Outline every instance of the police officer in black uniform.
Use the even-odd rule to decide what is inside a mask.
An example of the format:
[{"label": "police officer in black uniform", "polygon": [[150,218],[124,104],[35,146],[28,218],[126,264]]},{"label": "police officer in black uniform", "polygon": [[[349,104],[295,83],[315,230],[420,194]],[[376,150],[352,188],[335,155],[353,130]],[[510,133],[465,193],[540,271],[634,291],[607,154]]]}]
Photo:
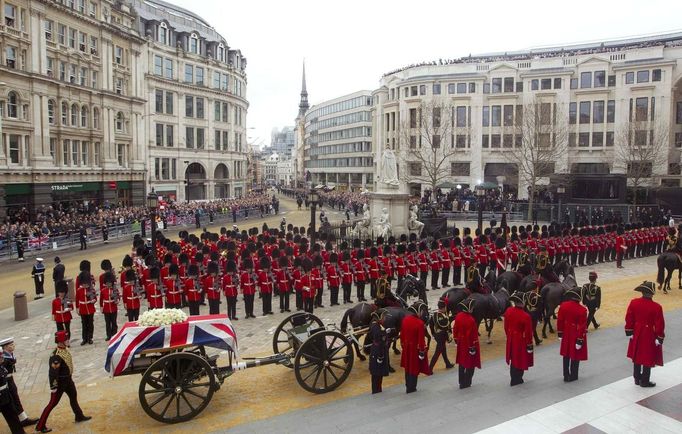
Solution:
[{"label": "police officer in black uniform", "polygon": [[17,360],[14,353],[15,347],[14,338],[10,337],[0,341],[0,352],[3,356],[3,360],[0,364],[7,370],[7,384],[12,397],[14,407],[17,415],[22,426],[28,426],[35,425],[39,419],[33,418],[29,418],[24,409],[19,396],[18,391],[14,377],[16,373],[16,366]]}]

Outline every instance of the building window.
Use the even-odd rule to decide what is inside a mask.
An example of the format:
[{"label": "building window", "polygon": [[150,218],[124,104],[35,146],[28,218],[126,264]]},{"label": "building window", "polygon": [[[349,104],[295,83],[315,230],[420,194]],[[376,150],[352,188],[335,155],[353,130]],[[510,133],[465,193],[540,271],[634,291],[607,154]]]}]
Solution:
[{"label": "building window", "polygon": [[10,163],[15,164],[20,164],[20,135],[10,134],[9,133],[8,139]]},{"label": "building window", "polygon": [[54,114],[55,108],[55,104],[54,100],[50,99],[47,103],[48,109],[48,122],[50,125],[54,125],[55,121],[55,112]]},{"label": "building window", "polygon": [[682,124],[682,101],[678,101],[677,103],[676,101],[676,124]]},{"label": "building window", "polygon": [[580,102],[580,124],[589,124],[590,122],[590,113],[591,103],[588,101],[582,101],[584,102]]},{"label": "building window", "polygon": [[223,131],[222,136],[223,134],[222,141],[223,150],[228,150],[228,138],[229,136],[228,131]]},{"label": "building window", "polygon": [[163,75],[163,59],[161,56],[155,55],[154,58],[154,74],[159,76]]},{"label": "building window", "polygon": [[501,125],[501,106],[497,105],[493,105],[492,108],[492,120],[491,125],[492,127],[496,127]]},{"label": "building window", "polygon": [[87,78],[88,80],[88,72],[86,68],[80,68],[79,77],[79,84],[82,86],[86,86]]},{"label": "building window", "polygon": [[186,64],[185,67],[185,82],[189,83],[193,83],[194,82],[193,77],[193,71],[194,69],[192,65]]},{"label": "building window", "polygon": [[204,117],[204,99],[202,98],[196,98],[196,118],[201,119],[205,118]]},{"label": "building window", "polygon": [[440,95],[441,93],[441,84],[439,83],[434,83],[432,86],[432,91],[433,95]]},{"label": "building window", "polygon": [[115,128],[116,126],[116,131],[123,132],[124,128],[124,116],[122,112],[118,112],[116,118],[116,123]]},{"label": "building window", "polygon": [[78,30],[69,28],[69,47],[73,49],[77,48],[76,47],[76,43],[77,31]]},{"label": "building window", "polygon": [[164,77],[169,79],[173,79],[173,63],[172,59],[164,59],[165,67],[165,72]]},{"label": "building window", "polygon": [[[497,93],[501,93],[502,89],[502,78],[493,78],[492,81],[492,92],[493,94]],[[466,90],[466,85],[465,88]]]},{"label": "building window", "polygon": [[73,104],[71,107],[71,126],[76,127],[78,126],[78,120],[79,110],[77,105]]},{"label": "building window", "polygon": [[656,69],[652,70],[652,82],[661,81],[662,73],[661,69]]},{"label": "building window", "polygon": [[604,136],[603,132],[593,132],[592,135],[592,146],[595,147],[602,147],[604,144],[603,140]]},{"label": "building window", "polygon": [[606,72],[602,70],[600,71],[595,71],[594,74],[594,87],[596,88],[605,87],[606,85]]},{"label": "building window", "polygon": [[90,155],[89,142],[85,141],[83,141],[81,147],[82,165],[86,166],[90,166]]},{"label": "building window", "polygon": [[158,88],[155,92],[155,112],[158,113],[163,113],[163,106],[164,94],[163,90],[158,90]]},{"label": "building window", "polygon": [[19,104],[17,93],[12,91],[8,93],[7,110],[7,117],[12,118],[18,118],[18,102]]},{"label": "building window", "polygon": [[64,139],[62,145],[62,165],[66,166],[70,165],[70,148],[71,144],[69,139]]},{"label": "building window", "polygon": [[616,85],[616,75],[609,75],[608,78],[608,87],[615,87]]},{"label": "building window", "polygon": [[169,147],[173,147],[174,145],[174,129],[173,125],[166,125],[166,146]]},{"label": "building window", "polygon": [[561,89],[562,87],[562,79],[560,78],[554,78],[553,83],[554,81],[554,89]]},{"label": "building window", "polygon": [[196,84],[199,85],[203,86],[204,84],[204,69],[201,67],[196,67]]},{"label": "building window", "polygon": [[483,106],[482,109],[482,126],[485,127],[490,127],[489,112],[490,107],[488,106]]},{"label": "building window", "polygon": [[125,145],[123,144],[117,144],[117,159],[119,166],[124,167],[125,165]]},{"label": "building window", "polygon": [[98,108],[94,108],[93,111],[93,120],[92,124],[94,129],[97,130],[99,129],[99,116],[100,116]]},{"label": "building window", "polygon": [[645,70],[641,71],[637,71],[637,83],[645,83],[649,82],[649,70]]},{"label": "building window", "polygon": [[71,156],[72,165],[77,166],[81,164],[79,164],[80,154],[80,141],[78,140],[72,140],[72,158]]},{"label": "building window", "polygon": [[159,25],[158,30],[158,34],[157,41],[160,43],[167,45],[168,43],[168,30],[167,26],[165,22],[163,22]]},{"label": "building window", "polygon": [[523,92],[523,81],[520,81],[516,82],[516,92],[518,93]]},{"label": "building window", "polygon": [[53,30],[54,22],[50,20],[46,20],[44,24],[45,37],[47,41],[52,41],[53,35]]},{"label": "building window", "polygon": [[196,145],[197,149],[204,149],[205,139],[205,129],[203,128],[196,128]]},{"label": "building window", "polygon": [[542,90],[550,90],[551,88],[552,83],[552,79],[548,78],[544,79],[541,79],[540,84],[541,91]]},{"label": "building window", "polygon": [[578,87],[578,79],[576,78],[571,78],[570,83],[570,89],[577,89]]},{"label": "building window", "polygon": [[469,93],[475,93],[476,91],[476,83],[472,82],[473,83],[469,83]]},{"label": "building window", "polygon": [[419,94],[422,95],[426,95],[426,85],[420,85],[419,88]]},{"label": "building window", "polygon": [[65,45],[66,31],[66,26],[61,24],[58,24],[58,40],[59,44],[64,45]]},{"label": "building window", "polygon": [[12,69],[16,69],[17,65],[16,60],[16,49],[15,47],[7,46],[5,51],[6,53],[6,65],[7,67]]},{"label": "building window", "polygon": [[124,82],[122,78],[116,78],[115,83],[115,92],[120,95],[123,95],[124,93]]},{"label": "building window", "polygon": [[198,38],[196,34],[192,34],[190,37],[190,52],[197,54],[198,54],[199,46],[199,42]]},{"label": "building window", "polygon": [[185,116],[188,117],[194,117],[194,97],[192,96],[185,96],[185,107],[186,111]]},{"label": "building window", "polygon": [[604,122],[604,101],[594,101],[593,104],[593,123],[598,124],[600,124]]},{"label": "building window", "polygon": [[118,46],[115,46],[114,50],[115,52],[114,56],[115,58],[115,63],[120,65],[123,64],[123,48]]},{"label": "building window", "polygon": [[575,147],[576,145],[576,133],[571,132],[568,136],[568,146],[571,147]]},{"label": "building window", "polygon": [[648,97],[640,97],[635,99],[635,121],[639,122],[648,120]]},{"label": "building window", "polygon": [[510,92],[514,92],[514,78],[512,77],[508,77],[504,78],[504,91],[505,93]]},{"label": "building window", "polygon": [[457,93],[458,94],[465,94],[467,91],[467,84],[465,83],[458,83],[456,87]]},{"label": "building window", "polygon": [[539,81],[538,79],[535,79],[531,80],[531,90],[536,91],[534,90],[539,90]]},{"label": "building window", "polygon": [[633,84],[634,82],[634,72],[627,72],[625,75],[625,83],[628,84]]},{"label": "building window", "polygon": [[82,106],[81,109],[81,127],[83,128],[87,127],[88,111],[88,107],[86,106]]},{"label": "building window", "polygon": [[5,3],[4,8],[5,25],[8,27],[15,28],[16,26],[16,7],[10,4]]},{"label": "building window", "polygon": [[171,114],[172,116],[174,109],[174,96],[173,92],[167,91],[166,92],[166,114]]},{"label": "building window", "polygon": [[592,73],[590,72],[582,72],[580,78],[580,88],[591,88],[592,86]]},{"label": "building window", "polygon": [[503,108],[503,124],[505,127],[509,126],[513,126],[513,112],[514,106],[512,105],[504,105]]},{"label": "building window", "polygon": [[51,159],[52,157],[52,163],[56,165],[57,161],[57,139],[51,137],[49,141],[50,153]]},{"label": "building window", "polygon": [[98,76],[97,71],[92,71],[91,74],[91,82],[92,88],[97,88],[97,82]]},{"label": "building window", "polygon": [[89,5],[89,13],[90,17],[95,18],[96,18],[97,10],[97,4],[94,2],[90,2]]},{"label": "building window", "polygon": [[228,103],[224,102],[222,104],[222,121],[227,123],[228,121],[228,116],[229,112],[228,107]]},{"label": "building window", "polygon": [[500,134],[492,134],[491,136],[491,140],[490,147],[493,148],[500,148],[501,144],[501,138]]},{"label": "building window", "polygon": [[586,132],[584,133],[579,133],[578,138],[578,146],[581,147],[588,147],[589,145],[589,138],[590,134]]},{"label": "building window", "polygon": [[194,128],[192,127],[186,127],[186,148],[194,149]]},{"label": "building window", "polygon": [[451,176],[470,176],[470,163],[468,162],[452,162],[451,165]]},{"label": "building window", "polygon": [[100,164],[100,160],[101,150],[100,146],[101,146],[99,142],[95,142],[94,144],[93,157],[93,163],[92,161],[93,166],[99,166]]},{"label": "building window", "polygon": [[455,94],[456,92],[456,84],[452,83],[451,83],[449,84],[448,85],[448,94]]},{"label": "building window", "polygon": [[483,134],[482,137],[482,148],[489,148],[489,135],[487,134]]},{"label": "building window", "polygon": [[614,123],[615,121],[615,100],[611,100],[607,101],[607,123]]},{"label": "building window", "polygon": [[159,123],[158,122],[155,126],[156,132],[156,146],[163,146],[164,130],[164,125]]},{"label": "building window", "polygon": [[66,102],[62,102],[61,107],[61,124],[64,126],[68,126],[68,105]]}]

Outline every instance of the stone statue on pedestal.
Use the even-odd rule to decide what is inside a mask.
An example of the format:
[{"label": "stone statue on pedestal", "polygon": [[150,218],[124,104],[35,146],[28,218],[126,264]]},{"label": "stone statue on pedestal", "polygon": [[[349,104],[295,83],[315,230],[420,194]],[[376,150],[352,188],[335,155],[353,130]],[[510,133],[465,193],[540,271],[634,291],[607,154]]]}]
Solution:
[{"label": "stone statue on pedestal", "polygon": [[392,234],[392,230],[390,220],[390,216],[387,208],[383,208],[382,213],[379,219],[377,227],[377,235],[382,237],[385,241]]},{"label": "stone statue on pedestal", "polygon": [[368,204],[363,204],[363,218],[356,223],[355,228],[352,232],[353,236],[357,238],[364,239],[370,235],[371,216]]},{"label": "stone statue on pedestal", "polygon": [[388,187],[393,188],[397,188],[399,184],[397,168],[397,160],[394,151],[387,147],[382,154],[382,161],[380,175],[380,181]]},{"label": "stone statue on pedestal", "polygon": [[424,226],[424,224],[418,220],[417,207],[415,204],[410,209],[409,219],[408,224],[408,229],[411,233],[415,233],[418,237],[420,236]]}]

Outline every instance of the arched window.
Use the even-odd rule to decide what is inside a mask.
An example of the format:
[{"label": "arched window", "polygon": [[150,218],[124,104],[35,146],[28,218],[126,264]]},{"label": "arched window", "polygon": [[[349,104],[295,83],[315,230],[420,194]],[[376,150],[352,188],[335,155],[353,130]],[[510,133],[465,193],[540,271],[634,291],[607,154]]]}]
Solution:
[{"label": "arched window", "polygon": [[54,125],[55,123],[55,101],[51,99],[49,99],[47,104],[48,108],[48,120],[49,124]]},{"label": "arched window", "polygon": [[72,104],[71,109],[71,126],[77,127],[78,125],[78,116],[80,111],[77,105],[76,104]]},{"label": "arched window", "polygon": [[93,113],[92,128],[98,130],[99,128],[99,119],[100,115],[98,107],[93,109]]},{"label": "arched window", "polygon": [[168,45],[168,30],[167,26],[165,22],[162,22],[158,27],[157,40],[158,42],[163,44]]},{"label": "arched window", "polygon": [[226,61],[225,60],[225,49],[223,44],[221,42],[218,46],[216,57],[216,59],[222,62]]},{"label": "arched window", "polygon": [[118,112],[116,118],[116,130],[119,131],[123,131],[124,121],[124,116],[122,112]]},{"label": "arched window", "polygon": [[8,100],[7,117],[12,118],[17,118],[18,116],[18,96],[16,92],[12,91],[8,93]]},{"label": "arched window", "polygon": [[198,54],[199,50],[199,40],[197,35],[193,33],[192,33],[190,37],[190,52]]},{"label": "arched window", "polygon": [[82,106],[81,109],[81,124],[80,126],[84,128],[87,127],[88,113],[88,107],[86,106]]},{"label": "arched window", "polygon": [[61,107],[61,122],[63,126],[67,126],[68,124],[68,105],[66,102],[62,102]]}]

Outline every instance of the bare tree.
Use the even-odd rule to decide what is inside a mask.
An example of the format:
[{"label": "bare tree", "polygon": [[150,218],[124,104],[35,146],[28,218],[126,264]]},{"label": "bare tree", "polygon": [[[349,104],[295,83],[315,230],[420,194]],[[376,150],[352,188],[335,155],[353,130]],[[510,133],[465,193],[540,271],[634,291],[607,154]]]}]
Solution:
[{"label": "bare tree", "polygon": [[404,167],[400,171],[400,178],[409,183],[417,183],[424,184],[433,191],[440,185],[453,177],[451,166],[454,157],[465,148],[469,147],[471,136],[470,117],[465,106],[463,112],[453,105],[436,99],[421,102],[419,106],[409,108],[407,119],[400,123],[399,138],[401,145],[401,159]]},{"label": "bare tree", "polygon": [[648,116],[647,110],[636,109],[630,120],[622,124],[616,133],[615,161],[626,169],[626,175],[633,189],[633,205],[637,206],[638,187],[645,185],[652,176],[655,167],[667,164],[667,153],[669,146],[669,129],[667,123],[661,120],[647,120]]},{"label": "bare tree", "polygon": [[509,129],[514,132],[514,147],[503,153],[506,160],[518,168],[518,176],[529,186],[528,211],[528,220],[532,219],[535,195],[540,180],[554,174],[556,161],[566,155],[568,144],[568,130],[564,114],[559,105],[552,100],[539,98],[535,98],[517,110],[514,126]]}]

